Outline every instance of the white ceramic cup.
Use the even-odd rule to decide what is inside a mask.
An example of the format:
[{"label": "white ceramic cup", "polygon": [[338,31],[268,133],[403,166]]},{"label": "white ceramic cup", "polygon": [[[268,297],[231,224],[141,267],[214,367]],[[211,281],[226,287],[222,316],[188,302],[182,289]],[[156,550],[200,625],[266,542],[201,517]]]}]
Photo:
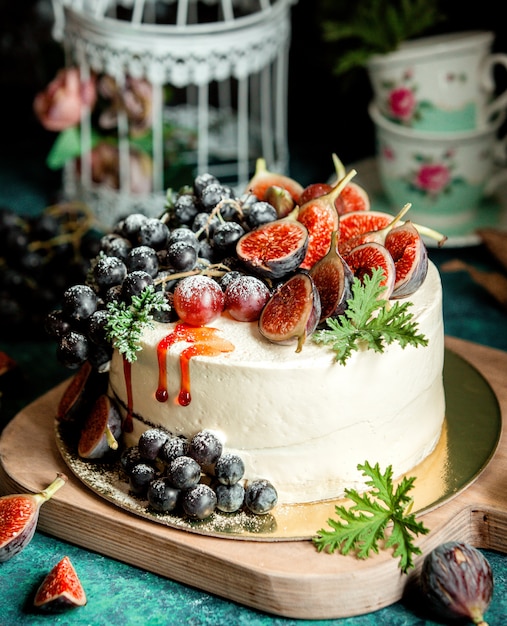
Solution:
[{"label": "white ceramic cup", "polygon": [[457,236],[472,230],[479,214],[482,200],[495,192],[499,186],[507,182],[507,168],[498,165],[504,158],[506,139],[497,139],[498,129],[503,120],[503,116],[494,123],[477,130],[449,133],[428,133],[405,128],[386,119],[372,102],[369,108],[369,113],[375,127],[377,148],[377,163],[380,182],[392,211],[396,213],[407,203],[413,204],[406,218],[449,236]]},{"label": "white ceramic cup", "polygon": [[507,108],[507,90],[494,98],[495,87],[494,74],[495,67],[502,66],[507,69],[507,54],[492,54],[491,49],[494,37],[493,33],[488,31],[465,31],[428,37],[405,42],[393,53],[372,56],[367,67],[377,108],[389,119],[404,126],[423,131],[444,132],[471,130],[487,126],[495,114]]}]

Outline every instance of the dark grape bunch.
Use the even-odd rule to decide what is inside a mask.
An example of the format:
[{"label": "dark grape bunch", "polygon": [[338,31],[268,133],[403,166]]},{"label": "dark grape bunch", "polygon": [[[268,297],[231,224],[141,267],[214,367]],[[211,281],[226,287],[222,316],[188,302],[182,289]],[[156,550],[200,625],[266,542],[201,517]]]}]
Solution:
[{"label": "dark grape bunch", "polygon": [[237,197],[231,188],[222,184],[211,173],[196,176],[192,185],[168,195],[165,211],[158,219],[138,213],[131,214],[122,219],[100,239],[98,253],[92,261],[86,279],[64,291],[61,308],[54,308],[46,318],[46,330],[57,342],[57,356],[61,363],[74,370],[87,360],[96,368],[104,368],[111,356],[114,339],[108,331],[112,302],[128,307],[149,288],[163,295],[164,307],[154,307],[148,312],[158,322],[182,321],[197,326],[210,322],[225,310],[237,321],[256,321],[272,292],[272,285],[243,268],[236,255],[236,243],[242,235],[260,225],[278,219],[275,207],[249,194]]},{"label": "dark grape bunch", "polygon": [[277,503],[277,491],[269,481],[262,479],[254,480],[243,486],[244,464],[239,456],[225,452],[218,437],[211,430],[203,430],[195,434],[190,440],[172,435],[160,428],[150,428],[141,435],[137,445],[124,449],[120,458],[121,466],[128,478],[130,492],[137,497],[147,500],[149,508],[154,512],[182,514],[191,519],[206,519],[216,511],[234,513],[243,509],[255,514],[267,514]]},{"label": "dark grape bunch", "polygon": [[36,216],[23,216],[6,207],[0,208],[0,328],[12,338],[12,333],[22,333],[22,337],[44,335],[44,317],[59,304],[65,289],[84,280],[91,260],[97,253],[98,235],[92,227],[94,220],[87,207],[77,203],[61,203],[47,208]]}]

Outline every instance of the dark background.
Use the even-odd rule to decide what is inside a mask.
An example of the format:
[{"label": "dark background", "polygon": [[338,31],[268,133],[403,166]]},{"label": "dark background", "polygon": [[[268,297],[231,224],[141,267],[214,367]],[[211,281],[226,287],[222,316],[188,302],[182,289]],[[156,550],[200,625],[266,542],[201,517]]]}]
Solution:
[{"label": "dark background", "polygon": [[[336,152],[345,165],[375,154],[374,132],[366,110],[372,97],[370,85],[365,70],[354,71],[345,76],[333,75],[333,64],[339,50],[323,41],[321,23],[324,0],[299,0],[292,8],[292,37],[289,68],[289,100],[288,121],[291,174],[304,184],[325,179],[332,173],[331,153]],[[44,131],[32,114],[32,103],[35,93],[47,85],[63,62],[63,55],[59,45],[54,42],[51,35],[53,15],[50,0],[0,0],[0,85],[2,120],[0,165],[7,168],[13,158],[26,160],[27,176],[38,177],[36,182],[51,191],[58,186],[59,174],[41,167],[54,138],[53,134]],[[494,0],[482,0],[480,6],[451,0],[442,0],[442,9],[448,18],[434,32],[475,29],[492,30],[495,34],[494,51],[507,52],[507,28],[504,24],[502,5]],[[500,89],[507,83],[507,76],[499,76]],[[348,0],[335,0],[338,7]]]}]

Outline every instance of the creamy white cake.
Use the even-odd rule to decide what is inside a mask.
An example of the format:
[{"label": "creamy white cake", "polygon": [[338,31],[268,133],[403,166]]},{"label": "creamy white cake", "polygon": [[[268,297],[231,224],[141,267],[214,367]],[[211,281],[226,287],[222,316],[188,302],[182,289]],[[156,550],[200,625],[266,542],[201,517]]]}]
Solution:
[{"label": "creamy white cake", "polygon": [[[300,503],[340,497],[345,488],[361,488],[363,478],[356,465],[367,461],[384,469],[391,464],[395,477],[408,472],[432,452],[440,437],[445,411],[443,380],[444,340],[441,281],[436,267],[430,263],[425,283],[408,299],[420,332],[428,339],[428,347],[389,345],[382,354],[365,349],[354,353],[344,366],[337,363],[331,350],[308,339],[300,353],[296,353],[294,345],[271,344],[259,334],[257,323],[238,322],[224,314],[208,326],[217,330],[209,332],[224,340],[225,352],[210,356],[194,355],[188,362],[190,401],[183,407],[178,400],[182,386],[181,353],[192,344],[177,340],[169,346],[163,358],[167,372],[161,371],[157,355],[159,343],[175,331],[177,324],[157,324],[144,332],[136,361],[125,369],[122,357],[116,352],[110,365],[109,392],[119,401],[128,420],[132,417],[132,431],[125,434],[127,445],[135,445],[143,431],[150,427],[159,426],[174,434],[190,437],[202,429],[211,429],[220,435],[226,451],[239,454],[246,464],[245,479],[262,478],[270,480],[277,490],[280,503]],[[168,400],[161,402],[156,396],[165,386]]]}]

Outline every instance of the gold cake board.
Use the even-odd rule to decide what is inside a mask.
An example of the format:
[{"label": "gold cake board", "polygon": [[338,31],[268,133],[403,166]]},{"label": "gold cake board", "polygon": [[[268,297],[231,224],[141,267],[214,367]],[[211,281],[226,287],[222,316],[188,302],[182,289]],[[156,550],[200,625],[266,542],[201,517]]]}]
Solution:
[{"label": "gold cake board", "polygon": [[[425,554],[444,541],[460,540],[482,548],[507,551],[507,492],[504,479],[507,469],[507,443],[503,431],[493,458],[475,481],[453,498],[424,514],[421,518],[430,533],[416,540],[424,555],[416,558],[416,568],[407,576],[400,574],[397,560],[385,551],[366,560],[317,552],[311,541],[285,541],[275,542],[241,541],[204,536],[160,525],[131,514],[111,504],[86,487],[78,478],[70,473],[56,445],[54,426],[55,408],[66,383],[62,383],[20,412],[6,427],[0,441],[0,493],[38,492],[52,482],[57,471],[69,476],[68,484],[42,506],[38,526],[40,530],[69,542],[256,609],[287,617],[306,619],[330,619],[364,614],[392,604],[400,599],[409,580],[417,574]],[[446,347],[469,362],[487,381],[498,400],[502,417],[507,416],[507,353],[447,336]]]}]

